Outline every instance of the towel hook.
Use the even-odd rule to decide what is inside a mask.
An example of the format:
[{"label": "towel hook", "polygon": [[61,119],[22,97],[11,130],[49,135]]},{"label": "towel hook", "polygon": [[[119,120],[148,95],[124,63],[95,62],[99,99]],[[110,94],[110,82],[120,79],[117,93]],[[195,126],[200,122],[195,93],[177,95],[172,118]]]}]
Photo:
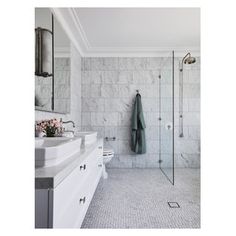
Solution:
[{"label": "towel hook", "polygon": [[139,90],[137,90],[136,91],[139,95]]}]

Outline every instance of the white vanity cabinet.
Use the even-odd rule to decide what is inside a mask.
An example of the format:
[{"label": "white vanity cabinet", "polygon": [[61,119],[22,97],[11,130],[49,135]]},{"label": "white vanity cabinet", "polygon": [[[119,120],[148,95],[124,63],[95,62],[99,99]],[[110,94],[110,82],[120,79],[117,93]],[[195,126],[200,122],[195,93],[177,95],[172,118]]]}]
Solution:
[{"label": "white vanity cabinet", "polygon": [[[84,153],[85,157],[83,159],[55,188],[47,189],[48,192],[45,193],[46,199],[40,204],[38,204],[38,212],[41,212],[43,207],[48,206],[48,209],[44,213],[44,217],[42,213],[41,214],[41,219],[39,215],[37,223],[37,203],[36,206],[36,228],[80,228],[99,181],[102,173],[102,159],[103,149],[102,142],[97,142],[93,149],[88,154]],[[36,198],[41,194],[40,189],[36,189]],[[41,190],[45,192],[45,189]]]}]

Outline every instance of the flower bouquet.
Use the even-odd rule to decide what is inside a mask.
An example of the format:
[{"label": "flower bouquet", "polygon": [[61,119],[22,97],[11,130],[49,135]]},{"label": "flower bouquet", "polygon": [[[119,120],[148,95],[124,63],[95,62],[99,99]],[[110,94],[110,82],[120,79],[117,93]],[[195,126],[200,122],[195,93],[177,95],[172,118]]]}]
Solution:
[{"label": "flower bouquet", "polygon": [[55,117],[54,119],[44,120],[36,122],[35,127],[36,136],[41,137],[43,136],[50,137],[60,136],[62,134],[63,130],[61,119],[59,122]]}]

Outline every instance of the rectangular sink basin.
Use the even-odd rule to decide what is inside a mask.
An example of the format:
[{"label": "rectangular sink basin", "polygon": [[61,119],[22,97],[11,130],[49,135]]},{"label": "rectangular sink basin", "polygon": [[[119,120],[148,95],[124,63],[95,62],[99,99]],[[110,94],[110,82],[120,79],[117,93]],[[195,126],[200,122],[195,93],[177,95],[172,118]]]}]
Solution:
[{"label": "rectangular sink basin", "polygon": [[80,151],[81,143],[82,140],[81,137],[68,138],[66,137],[49,137],[47,138],[36,138],[35,141],[35,166],[38,167],[47,167],[54,166],[59,164],[76,153]]},{"label": "rectangular sink basin", "polygon": [[90,145],[96,142],[97,140],[97,132],[91,131],[87,131],[85,132],[79,132],[78,131],[77,136],[82,138],[82,144],[86,146],[89,145]]}]

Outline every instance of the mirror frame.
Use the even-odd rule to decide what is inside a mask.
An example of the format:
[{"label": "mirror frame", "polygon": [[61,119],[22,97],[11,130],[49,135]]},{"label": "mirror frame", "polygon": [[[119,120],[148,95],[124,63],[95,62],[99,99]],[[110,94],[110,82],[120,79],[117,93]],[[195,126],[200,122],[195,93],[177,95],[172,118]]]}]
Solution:
[{"label": "mirror frame", "polygon": [[55,113],[64,114],[69,114],[70,112],[71,111],[67,112],[57,111],[55,109],[55,102],[54,104],[55,96],[55,70],[54,61],[55,63],[54,46],[55,42],[54,41],[55,37],[54,36],[54,17],[55,17],[51,11],[52,32],[52,83],[51,100],[51,110],[43,108],[39,106],[35,106],[35,110],[39,111]]}]

